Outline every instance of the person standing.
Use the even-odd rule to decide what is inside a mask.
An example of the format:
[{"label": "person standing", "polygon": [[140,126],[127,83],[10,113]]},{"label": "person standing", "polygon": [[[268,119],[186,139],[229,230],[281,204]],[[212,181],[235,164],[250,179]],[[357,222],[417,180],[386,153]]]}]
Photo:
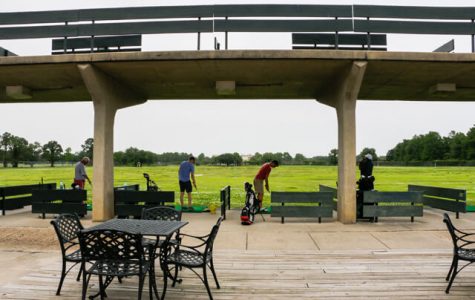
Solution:
[{"label": "person standing", "polygon": [[260,209],[262,208],[262,204],[264,193],[264,181],[265,183],[265,189],[269,192],[270,192],[268,178],[272,169],[279,166],[279,162],[276,160],[271,160],[273,161],[263,164],[256,175],[254,179],[254,185],[255,189],[258,194],[259,208]]},{"label": "person standing", "polygon": [[197,189],[194,175],[195,167],[195,163],[196,161],[194,156],[190,156],[187,161],[183,161],[180,165],[178,172],[179,177],[180,197],[180,204],[183,210],[184,206],[184,194],[186,191],[188,198],[188,207],[192,208],[192,183],[196,190]]},{"label": "person standing", "polygon": [[87,175],[85,167],[90,161],[91,160],[87,157],[83,157],[75,166],[75,174],[73,186],[79,186],[80,189],[84,189],[85,183],[86,179],[91,186],[92,186],[91,180],[90,179]]}]

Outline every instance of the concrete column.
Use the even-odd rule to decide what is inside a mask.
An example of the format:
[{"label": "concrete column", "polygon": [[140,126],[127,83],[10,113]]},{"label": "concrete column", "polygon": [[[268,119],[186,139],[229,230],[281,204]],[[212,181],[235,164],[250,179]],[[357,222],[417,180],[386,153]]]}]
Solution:
[{"label": "concrete column", "polygon": [[321,102],[336,108],[338,123],[338,220],[345,224],[356,223],[356,121],[355,114],[357,97],[359,92],[366,68],[367,62],[360,62],[358,61],[353,63],[346,73],[342,75],[335,86],[323,97]]},{"label": "concrete column", "polygon": [[113,148],[114,120],[117,109],[143,103],[147,100],[125,87],[123,83],[118,82],[97,68],[90,64],[80,64],[78,67],[86,87],[90,94],[94,105],[94,137],[92,189],[92,196],[93,206],[92,215],[93,221],[102,221],[110,219],[114,217],[114,202],[113,193],[114,177]]}]

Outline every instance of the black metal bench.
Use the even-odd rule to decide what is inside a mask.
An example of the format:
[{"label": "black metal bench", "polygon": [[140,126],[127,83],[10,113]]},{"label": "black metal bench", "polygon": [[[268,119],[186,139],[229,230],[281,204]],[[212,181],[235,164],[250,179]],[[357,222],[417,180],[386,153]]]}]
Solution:
[{"label": "black metal bench", "polygon": [[456,217],[458,220],[460,212],[465,213],[466,211],[466,191],[461,189],[456,189],[436,187],[426,186],[412,185],[408,185],[408,191],[419,191],[423,192],[423,203],[428,206],[456,213]]},{"label": "black metal bench", "polygon": [[423,217],[423,205],[422,192],[411,191],[409,192],[389,192],[369,191],[365,191],[363,195],[363,218],[372,218],[376,223],[379,217],[411,217],[411,222],[414,222],[414,217]]},{"label": "black metal bench", "polygon": [[370,50],[387,51],[387,39],[385,34],[342,34],[336,33],[332,34],[328,33],[292,33],[292,39],[293,49],[325,49],[348,50]]},{"label": "black metal bench", "polygon": [[223,216],[223,220],[227,219],[226,218],[226,209],[230,210],[231,196],[231,188],[229,185],[220,190],[220,194],[221,212],[221,216]]},{"label": "black metal bench", "polygon": [[[281,223],[284,223],[285,217],[308,218],[318,218],[320,224],[322,216],[323,217],[333,218],[333,192],[271,192],[271,217],[281,217]],[[292,205],[285,205],[290,204]]]},{"label": "black metal bench", "polygon": [[52,54],[84,53],[101,52],[110,52],[133,51],[141,51],[142,41],[142,35],[123,35],[119,36],[98,36],[74,38],[52,39]]},{"label": "black metal bench", "polygon": [[114,190],[115,214],[120,218],[128,218],[126,217],[140,218],[142,214],[142,210],[145,208],[157,206],[174,206],[175,200],[175,191],[144,191],[122,190]]},{"label": "black metal bench", "polygon": [[51,190],[56,189],[56,183],[48,183],[44,184],[24,185],[18,186],[0,187],[0,200],[2,212],[3,216],[7,210],[11,210],[20,209],[28,205],[32,205],[32,191],[35,189],[40,189]]},{"label": "black metal bench", "polygon": [[32,213],[41,213],[44,220],[46,214],[76,213],[79,216],[85,216],[87,213],[87,190],[68,189],[70,190],[33,190],[32,195]]}]

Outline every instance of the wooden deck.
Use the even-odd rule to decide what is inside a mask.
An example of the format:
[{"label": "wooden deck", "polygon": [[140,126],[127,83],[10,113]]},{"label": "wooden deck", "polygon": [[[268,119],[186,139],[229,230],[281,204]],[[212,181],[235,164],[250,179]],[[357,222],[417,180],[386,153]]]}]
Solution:
[{"label": "wooden deck", "polygon": [[[466,269],[457,277],[450,294],[446,295],[444,291],[446,286],[445,276],[449,268],[452,256],[449,250],[359,251],[247,251],[227,250],[216,253],[216,267],[222,289],[212,288],[214,299],[444,299],[464,299],[475,298],[475,269]],[[35,261],[30,270],[12,283],[1,285],[0,299],[80,299],[81,284],[74,279],[76,272],[67,277],[60,297],[55,296],[60,267],[59,252],[41,252],[22,253]],[[194,274],[188,271],[183,271],[183,283],[174,288],[169,286],[166,299],[208,299],[204,286]],[[122,283],[114,282],[108,289],[108,299],[136,299],[137,279],[127,278]],[[97,280],[92,278],[89,293],[97,292]],[[148,289],[144,290],[143,298],[148,300]],[[0,251],[0,256],[9,255],[4,251]]]}]

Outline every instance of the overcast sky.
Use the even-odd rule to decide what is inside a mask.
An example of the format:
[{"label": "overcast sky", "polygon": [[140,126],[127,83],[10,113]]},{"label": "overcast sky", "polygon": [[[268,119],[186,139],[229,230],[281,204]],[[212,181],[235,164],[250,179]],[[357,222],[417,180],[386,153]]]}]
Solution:
[{"label": "overcast sky", "polygon": [[[185,100],[181,101],[149,101],[142,105],[120,110],[116,117],[114,151],[124,150],[131,146],[159,153],[173,151],[192,153],[196,155],[203,152],[208,155],[232,152],[247,154],[258,152],[279,152],[302,153],[307,156],[327,155],[330,150],[337,147],[337,126],[335,110],[315,101],[290,100],[208,101]],[[374,147],[379,155],[384,155],[399,142],[414,135],[435,131],[445,136],[452,130],[466,133],[475,123],[475,102],[466,103],[377,101],[357,101],[357,152],[366,147]],[[91,102],[83,103],[19,104],[0,104],[0,133],[7,132],[26,138],[30,142],[38,141],[42,144],[56,139],[64,148],[70,147],[75,151],[80,150],[80,145],[88,138],[93,136],[93,108]],[[425,1],[421,0],[401,1],[289,1],[192,1],[84,0],[79,1],[51,0],[16,0],[12,1],[1,1],[0,12],[138,6],[221,4],[362,4],[448,6],[475,6],[475,1]],[[229,49],[291,49],[291,33],[253,34],[229,34]],[[388,51],[417,51],[430,52],[453,37],[449,36],[428,36],[388,35]],[[196,34],[179,35],[148,35],[143,37],[143,51],[178,50],[196,50]],[[27,40],[0,40],[0,46],[20,55],[48,55],[51,51],[51,39],[31,39]],[[470,52],[470,38],[455,36],[456,53]],[[202,34],[202,50],[212,50],[214,35]],[[224,44],[222,34],[216,37]]]}]

